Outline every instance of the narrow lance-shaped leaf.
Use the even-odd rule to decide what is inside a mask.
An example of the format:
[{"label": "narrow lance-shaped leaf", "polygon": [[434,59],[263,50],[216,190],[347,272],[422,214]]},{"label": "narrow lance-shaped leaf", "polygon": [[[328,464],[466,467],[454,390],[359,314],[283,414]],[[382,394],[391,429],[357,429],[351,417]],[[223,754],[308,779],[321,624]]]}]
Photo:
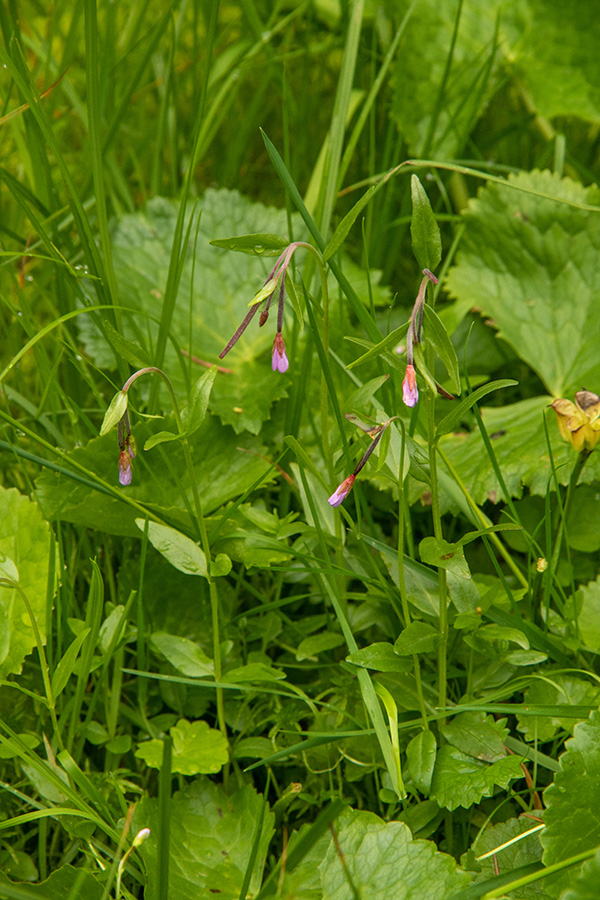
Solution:
[{"label": "narrow lance-shaped leaf", "polygon": [[217,372],[217,367],[213,366],[198,379],[192,393],[189,406],[182,412],[182,418],[185,430],[187,435],[192,435],[201,425],[206,415],[210,396]]},{"label": "narrow lance-shaped leaf", "polygon": [[424,327],[426,340],[431,343],[437,356],[444,366],[450,379],[452,391],[457,394],[461,393],[461,388],[458,361],[454,347],[442,322],[433,309],[426,304],[424,308]]},{"label": "narrow lance-shaped leaf", "polygon": [[439,228],[431,207],[428,197],[417,175],[413,174],[411,178],[411,188],[412,208],[411,233],[413,251],[420,267],[434,270],[440,262],[442,245]]},{"label": "narrow lance-shaped leaf", "polygon": [[465,413],[477,402],[489,393],[499,389],[516,385],[519,383],[511,379],[502,379],[483,385],[466,397],[447,414],[438,424],[436,430],[436,434],[438,437],[451,432],[460,421]]},{"label": "narrow lance-shaped leaf", "polygon": [[[153,522],[148,522],[148,537],[153,546],[176,568],[186,574],[208,576],[206,557],[201,548],[188,537],[172,528]],[[147,524],[144,519],[137,518],[136,524],[143,532]]]},{"label": "narrow lance-shaped leaf", "polygon": [[214,239],[208,242],[214,247],[265,257],[274,257],[279,256],[281,252],[289,243],[288,239],[279,236],[271,233],[255,233],[220,239]]},{"label": "narrow lance-shaped leaf", "polygon": [[151,359],[137,343],[122,336],[107,319],[104,319],[104,327],[106,336],[118,355],[127,361],[128,363],[136,368],[143,368],[151,364]]},{"label": "narrow lance-shaped leaf", "polygon": [[127,409],[128,403],[127,393],[123,391],[119,391],[114,396],[105,414],[103,422],[100,431],[100,436],[107,434],[122,418]]},{"label": "narrow lance-shaped leaf", "polygon": [[326,261],[340,248],[357,218],[372,198],[376,191],[380,189],[384,182],[380,182],[382,183],[371,186],[344,217],[336,229],[332,237],[323,251],[323,260]]}]

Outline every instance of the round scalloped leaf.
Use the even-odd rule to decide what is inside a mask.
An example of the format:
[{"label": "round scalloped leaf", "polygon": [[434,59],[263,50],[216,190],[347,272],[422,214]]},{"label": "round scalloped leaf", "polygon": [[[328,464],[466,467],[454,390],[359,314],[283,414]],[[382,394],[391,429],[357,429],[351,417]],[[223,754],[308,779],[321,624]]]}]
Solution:
[{"label": "round scalloped leaf", "polygon": [[[16,490],[0,488],[0,553],[12,560],[18,571],[19,586],[25,595],[35,617],[43,640],[45,643],[46,597],[48,584],[49,552],[56,553],[56,548],[50,527],[42,517],[37,505]],[[19,593],[15,590],[3,585],[0,589],[0,678],[4,678],[10,673],[17,674],[21,672],[23,661],[35,645],[35,636],[27,609]]]},{"label": "round scalloped leaf", "polygon": [[371,812],[351,812],[343,814],[338,823],[337,846],[331,841],[326,856],[320,866],[323,900],[347,900],[352,894],[349,887],[349,877],[360,896],[374,900],[389,900],[394,897],[400,900],[445,900],[470,882],[470,876],[458,868],[452,857],[437,851],[431,841],[413,840],[409,827],[401,822],[384,822]]},{"label": "round scalloped leaf", "polygon": [[[173,740],[172,761],[172,772],[185,775],[208,774],[215,774],[227,763],[229,758],[227,741],[220,732],[211,728],[204,720],[190,722],[182,718],[169,730]],[[161,768],[163,753],[163,741],[154,739],[140,744],[135,754],[136,758],[143,759],[150,767]]]},{"label": "round scalloped leaf", "polygon": [[[577,452],[560,437],[554,414],[551,410],[545,411],[552,398],[543,396],[531,398],[508,406],[482,409],[484,423],[509,492],[512,497],[520,497],[525,485],[535,494],[545,495],[548,485],[553,486],[553,475],[545,436],[543,419],[544,413],[548,416],[547,422],[554,463],[558,480],[566,485],[577,459]],[[495,502],[503,500],[502,490],[493,470],[479,431],[443,436],[440,444],[478,505],[488,500]],[[580,483],[591,483],[600,479],[600,453],[596,451],[591,454],[580,476]]]},{"label": "round scalloped leaf", "polygon": [[[170,863],[169,900],[185,900],[215,896],[222,900],[238,900],[247,868],[250,863],[257,828],[265,800],[249,784],[230,795],[204,777],[186,786],[185,790],[175,793],[170,802]],[[132,825],[132,834],[146,826],[152,830],[138,851],[145,860],[148,879],[144,895],[147,900],[158,900],[156,874],[161,815],[157,800],[145,798],[136,808]],[[257,854],[254,861],[248,893],[248,897],[256,897],[260,886],[268,847],[273,833],[274,815],[267,807],[264,816]]]},{"label": "round scalloped leaf", "polygon": [[573,736],[565,743],[566,751],[559,759],[560,769],[555,775],[553,784],[543,793],[546,810],[544,817],[546,828],[541,835],[541,841],[544,848],[544,865],[551,865],[600,845],[600,711],[593,711],[587,721],[578,723],[575,727]]},{"label": "round scalloped leaf", "polygon": [[[573,208],[567,203],[598,204],[598,191],[547,171],[509,175],[507,185],[489,184],[471,199],[463,216],[466,227],[455,266],[449,272],[446,285],[465,313],[474,306],[491,319],[498,333],[537,374],[550,394],[556,397],[568,397],[583,385],[591,391],[600,385],[600,361],[597,350],[600,339],[600,318],[597,313],[600,299],[596,262],[600,246],[600,216],[595,212]],[[523,192],[520,188],[556,197],[558,201]]]}]

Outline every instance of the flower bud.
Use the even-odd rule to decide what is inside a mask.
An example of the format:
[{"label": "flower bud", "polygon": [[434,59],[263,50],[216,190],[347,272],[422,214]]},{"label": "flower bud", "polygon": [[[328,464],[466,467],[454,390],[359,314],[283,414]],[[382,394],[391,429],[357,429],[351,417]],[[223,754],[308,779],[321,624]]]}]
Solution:
[{"label": "flower bud", "polygon": [[348,495],[352,489],[356,476],[353,473],[342,482],[328,500],[329,504],[333,507],[339,507]]},{"label": "flower bud", "polygon": [[409,407],[414,407],[418,401],[419,395],[416,380],[416,373],[413,365],[409,364],[406,368],[405,375],[402,383],[403,393],[403,402]]}]

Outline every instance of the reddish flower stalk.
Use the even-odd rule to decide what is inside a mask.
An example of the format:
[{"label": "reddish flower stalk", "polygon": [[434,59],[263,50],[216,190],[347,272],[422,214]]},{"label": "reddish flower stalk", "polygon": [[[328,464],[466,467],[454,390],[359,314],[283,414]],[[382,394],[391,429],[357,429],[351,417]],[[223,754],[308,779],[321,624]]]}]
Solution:
[{"label": "reddish flower stalk", "polygon": [[425,302],[427,285],[430,280],[434,284],[438,284],[438,280],[429,269],[423,269],[423,276],[411,315],[407,335],[407,366],[402,385],[403,389],[403,402],[410,407],[414,407],[418,401],[419,395],[416,380],[413,349],[414,345],[420,343],[423,319],[423,309]]},{"label": "reddish flower stalk", "polygon": [[335,491],[328,499],[329,504],[333,507],[339,507],[350,492],[354,484],[356,477],[363,468],[379,442],[388,426],[397,417],[393,417],[385,422],[367,432],[374,437],[369,446],[357,465],[353,473],[349,476],[337,487]]},{"label": "reddish flower stalk", "polygon": [[[296,248],[310,246],[303,242],[293,242],[284,249],[264,283],[263,288],[272,281],[280,280],[279,289],[277,321],[277,330],[273,348],[272,365],[273,371],[286,372],[289,364],[282,335],[284,312],[285,290],[285,281],[289,265]],[[222,360],[237,342],[248,326],[262,303],[264,303],[259,320],[259,327],[263,327],[268,318],[270,308],[277,283],[272,292],[261,302],[253,304],[240,325],[219,356]]]},{"label": "reddish flower stalk", "polygon": [[118,426],[118,443],[120,448],[118,469],[119,471],[119,481],[121,485],[128,486],[132,480],[132,469],[131,460],[135,458],[136,452],[135,440],[131,437],[131,427],[127,409],[123,416],[119,421]]}]

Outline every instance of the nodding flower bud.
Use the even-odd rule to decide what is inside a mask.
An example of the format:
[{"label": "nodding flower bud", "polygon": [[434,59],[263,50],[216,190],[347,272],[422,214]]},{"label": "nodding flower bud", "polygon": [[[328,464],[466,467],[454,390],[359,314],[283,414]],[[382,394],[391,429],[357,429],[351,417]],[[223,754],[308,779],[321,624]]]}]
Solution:
[{"label": "nodding flower bud", "polygon": [[279,371],[280,373],[284,373],[288,370],[289,362],[286,352],[285,345],[281,332],[277,332],[273,345],[272,362],[272,367],[273,371]]},{"label": "nodding flower bud", "polygon": [[348,495],[350,492],[354,484],[356,476],[352,473],[341,483],[333,494],[329,497],[328,502],[332,507],[339,507]]},{"label": "nodding flower bud", "polygon": [[131,454],[129,448],[120,451],[119,458],[119,481],[121,485],[126,486],[131,485],[132,477]]},{"label": "nodding flower bud", "polygon": [[409,407],[414,407],[418,401],[419,395],[416,380],[416,373],[413,365],[409,364],[406,368],[405,375],[402,383],[403,395],[403,402]]}]

